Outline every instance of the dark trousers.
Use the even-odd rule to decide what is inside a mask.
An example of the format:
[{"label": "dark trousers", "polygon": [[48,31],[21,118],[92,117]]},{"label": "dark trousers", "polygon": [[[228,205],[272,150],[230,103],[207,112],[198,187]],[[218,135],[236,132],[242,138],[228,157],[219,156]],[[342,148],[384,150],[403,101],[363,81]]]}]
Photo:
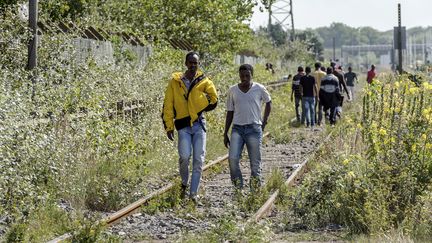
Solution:
[{"label": "dark trousers", "polygon": [[[296,96],[295,99],[295,104],[296,116],[297,122],[302,122],[303,124],[305,120],[304,115],[302,100],[302,98]],[[301,106],[302,107],[301,114],[299,108],[299,107]]]},{"label": "dark trousers", "polygon": [[336,124],[336,107],[331,107],[330,110],[330,116],[329,118],[330,124]]},{"label": "dark trousers", "polygon": [[323,113],[323,104],[322,106],[321,102],[315,102],[315,123],[319,125],[322,123]]}]

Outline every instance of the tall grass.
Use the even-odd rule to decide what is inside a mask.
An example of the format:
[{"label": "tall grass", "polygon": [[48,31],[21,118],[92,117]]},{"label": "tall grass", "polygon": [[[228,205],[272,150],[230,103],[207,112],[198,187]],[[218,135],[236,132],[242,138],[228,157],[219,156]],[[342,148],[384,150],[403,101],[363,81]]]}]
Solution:
[{"label": "tall grass", "polygon": [[415,239],[430,239],[432,235],[432,200],[432,190],[431,186],[432,174],[432,112],[432,85],[426,82],[418,86],[406,77],[394,77],[389,75],[365,88],[363,100],[362,116],[358,111],[342,121],[335,136],[316,161],[315,169],[306,178],[301,186],[291,196],[291,210],[301,221],[306,226],[310,228],[324,227],[330,224],[340,224],[352,234],[384,234],[395,230]]}]

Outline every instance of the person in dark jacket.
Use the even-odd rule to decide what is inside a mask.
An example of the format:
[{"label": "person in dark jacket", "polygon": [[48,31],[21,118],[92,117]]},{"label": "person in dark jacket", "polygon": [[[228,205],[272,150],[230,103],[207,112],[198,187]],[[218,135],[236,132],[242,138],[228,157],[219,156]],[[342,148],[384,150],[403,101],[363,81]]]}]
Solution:
[{"label": "person in dark jacket", "polygon": [[319,94],[319,99],[324,111],[330,110],[330,115],[329,119],[332,126],[336,123],[336,107],[340,106],[341,96],[339,86],[339,81],[337,77],[333,73],[333,68],[329,67],[327,70],[327,75],[322,79]]},{"label": "person in dark jacket", "polygon": [[302,108],[302,113],[300,113],[299,109],[302,99],[302,95],[300,91],[300,79],[305,75],[304,70],[302,66],[299,66],[298,68],[298,72],[293,78],[292,88],[291,97],[291,101],[293,101],[293,95],[295,98],[295,106],[297,122],[305,123],[303,122],[305,121],[304,114],[303,110]]},{"label": "person in dark jacket", "polygon": [[317,85],[316,82],[315,77],[311,75],[311,69],[310,67],[306,67],[306,75],[301,78],[300,81],[300,88],[302,96],[302,107],[303,113],[305,117],[306,122],[306,126],[309,127],[313,128],[315,124],[315,106],[316,98],[318,95]]}]

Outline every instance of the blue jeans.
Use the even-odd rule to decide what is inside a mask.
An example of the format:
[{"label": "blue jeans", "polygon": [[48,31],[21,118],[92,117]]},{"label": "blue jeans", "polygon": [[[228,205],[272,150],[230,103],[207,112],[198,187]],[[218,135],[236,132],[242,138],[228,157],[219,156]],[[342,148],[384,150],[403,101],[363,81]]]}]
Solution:
[{"label": "blue jeans", "polygon": [[229,151],[229,158],[230,173],[231,179],[234,185],[238,188],[243,188],[243,179],[240,167],[241,154],[243,150],[244,145],[246,144],[247,149],[249,157],[251,170],[251,189],[254,189],[255,185],[260,186],[261,184],[261,174],[262,168],[261,157],[262,129],[261,125],[257,124],[251,124],[247,125],[234,125],[232,129],[231,136]]},{"label": "blue jeans", "polygon": [[306,121],[307,126],[314,126],[315,124],[315,97],[304,97],[302,98],[303,104],[303,108],[304,114]]},{"label": "blue jeans", "polygon": [[205,125],[205,120],[202,120],[203,125],[199,122],[194,122],[192,127],[186,127],[178,131],[178,142],[179,164],[179,169],[182,182],[183,185],[187,185],[189,178],[189,161],[193,150],[192,176],[191,177],[190,195],[196,195],[198,192],[202,171],[203,164],[205,159],[206,133],[203,128]]}]

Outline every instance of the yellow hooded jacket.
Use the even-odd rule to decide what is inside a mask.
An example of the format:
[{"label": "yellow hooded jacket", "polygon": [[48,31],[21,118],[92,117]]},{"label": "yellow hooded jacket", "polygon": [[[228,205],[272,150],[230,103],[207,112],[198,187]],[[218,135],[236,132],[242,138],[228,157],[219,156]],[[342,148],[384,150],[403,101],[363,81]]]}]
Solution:
[{"label": "yellow hooded jacket", "polygon": [[203,111],[210,111],[217,107],[218,98],[216,89],[212,81],[208,78],[199,70],[198,70],[192,82],[189,91],[182,80],[183,74],[182,72],[174,72],[166,90],[165,95],[162,116],[166,132],[173,131],[174,127],[178,130],[188,126],[192,126],[193,124],[198,118]]}]

